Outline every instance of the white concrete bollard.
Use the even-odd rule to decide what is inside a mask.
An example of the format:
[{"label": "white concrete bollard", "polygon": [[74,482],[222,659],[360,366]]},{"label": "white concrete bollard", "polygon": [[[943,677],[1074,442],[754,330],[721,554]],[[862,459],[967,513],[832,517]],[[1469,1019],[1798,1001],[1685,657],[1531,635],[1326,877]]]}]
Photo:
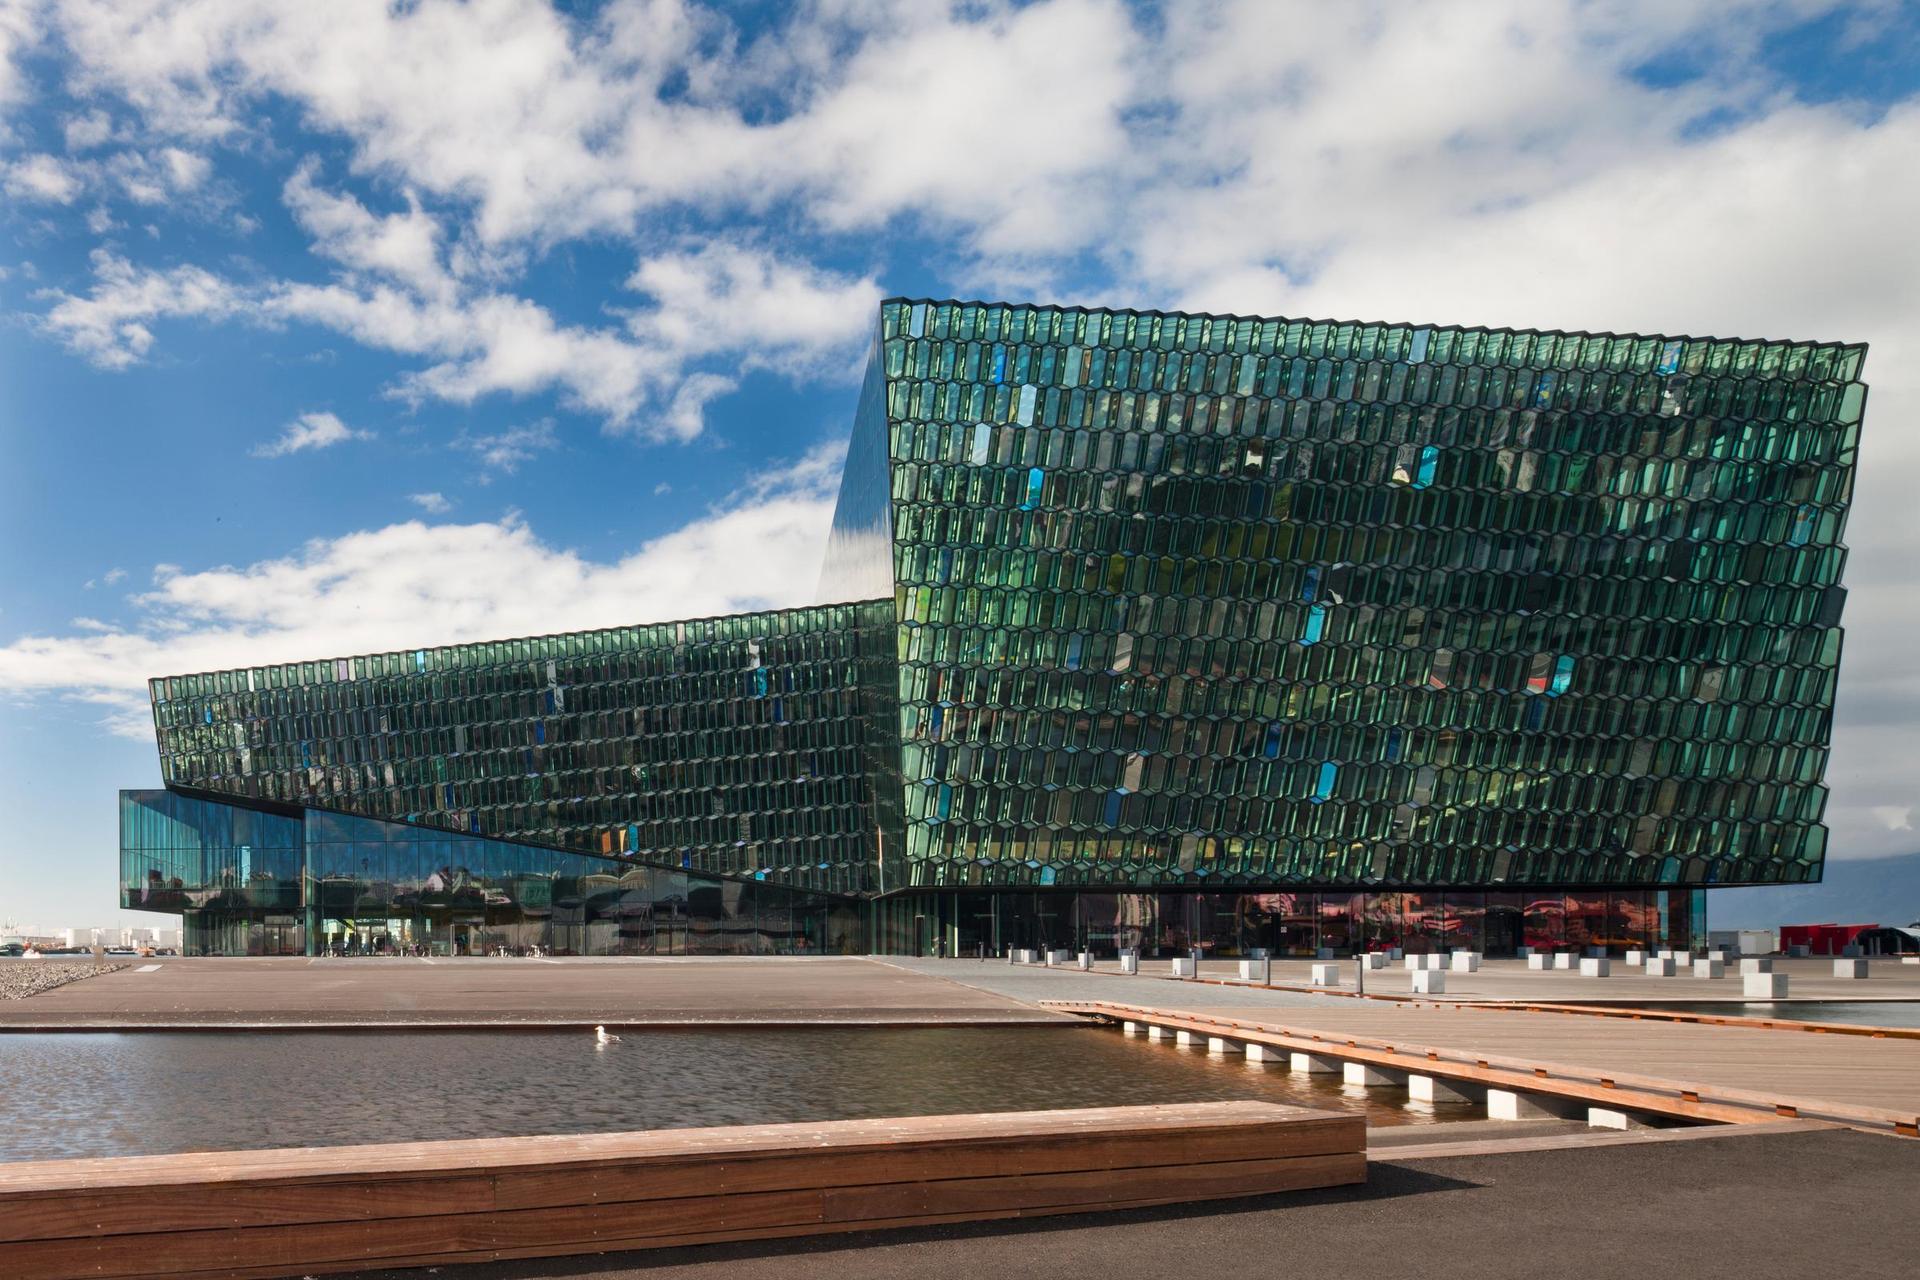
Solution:
[{"label": "white concrete bollard", "polygon": [[1077,962],[1078,969],[1085,971],[1091,971],[1093,966],[1093,958],[1090,951],[1083,951],[1078,953]]},{"label": "white concrete bollard", "polygon": [[1196,962],[1190,958],[1175,958],[1170,962],[1171,966],[1170,972],[1172,977],[1190,979],[1195,978],[1197,971]]},{"label": "white concrete bollard", "polygon": [[1644,966],[1645,975],[1651,977],[1671,977],[1676,975],[1676,966],[1674,960],[1669,957],[1657,957],[1646,962]]},{"label": "white concrete bollard", "polygon": [[1472,1086],[1418,1073],[1408,1075],[1408,1092],[1412,1100],[1436,1103],[1473,1102],[1476,1098]]},{"label": "white concrete bollard", "polygon": [[1128,1036],[1136,1036],[1144,1034],[1145,1028],[1143,1024],[1136,1021],[1127,1020],[1122,1023],[1123,1033]]},{"label": "white concrete bollard", "polygon": [[1743,997],[1747,999],[1778,999],[1788,996],[1788,975],[1781,973],[1752,973],[1743,976]]},{"label": "white concrete bollard", "polygon": [[1163,1041],[1172,1039],[1174,1035],[1173,1029],[1149,1023],[1147,1027],[1147,1039],[1154,1041]]},{"label": "white concrete bollard", "polygon": [[1440,970],[1426,969],[1411,974],[1411,991],[1416,994],[1440,994],[1445,992],[1445,972]]},{"label": "white concrete bollard", "polygon": [[1556,952],[1553,958],[1553,969],[1558,970],[1566,970],[1571,971],[1574,967],[1575,956],[1570,952]]},{"label": "white concrete bollard", "polygon": [[1250,1042],[1245,1045],[1245,1057],[1248,1062],[1269,1063],[1286,1062],[1287,1051],[1268,1045]]},{"label": "white concrete bollard", "polygon": [[1205,1033],[1182,1029],[1178,1029],[1175,1034],[1175,1041],[1178,1046],[1187,1047],[1205,1044],[1208,1038]]},{"label": "white concrete bollard", "polygon": [[1723,948],[1709,949],[1707,958],[1718,961],[1723,964],[1729,962],[1730,958],[1729,952]]},{"label": "white concrete bollard", "polygon": [[1244,959],[1239,962],[1239,976],[1242,981],[1264,984],[1271,984],[1271,960],[1261,958],[1259,959]]},{"label": "white concrete bollard", "polygon": [[1311,986],[1339,986],[1338,972],[1340,967],[1336,964],[1324,963],[1315,963],[1311,969]]},{"label": "white concrete bollard", "polygon": [[1387,962],[1387,957],[1381,952],[1369,952],[1364,955],[1363,961],[1367,969],[1376,971],[1383,970]]},{"label": "white concrete bollard", "polygon": [[1904,965],[1920,965],[1920,955],[1907,955],[1901,957],[1900,962]]},{"label": "white concrete bollard", "polygon": [[1539,1118],[1565,1117],[1572,1113],[1573,1106],[1566,1100],[1551,1096],[1500,1089],[1488,1089],[1486,1106],[1488,1119],[1509,1121]]},{"label": "white concrete bollard", "polygon": [[1329,1056],[1295,1051],[1289,1054],[1290,1071],[1317,1074],[1330,1074],[1339,1073],[1342,1069],[1339,1060]]},{"label": "white concrete bollard", "polygon": [[1474,973],[1479,970],[1481,962],[1481,954],[1471,951],[1453,951],[1450,957],[1450,969],[1454,972]]},{"label": "white concrete bollard", "polygon": [[1792,944],[1787,949],[1788,958],[1807,958],[1810,954],[1810,947],[1805,944]]},{"label": "white concrete bollard", "polygon": [[1139,955],[1137,951],[1129,950],[1120,953],[1119,958],[1120,972],[1125,975],[1137,975],[1139,971]]},{"label": "white concrete bollard", "polygon": [[1631,949],[1626,952],[1624,962],[1629,967],[1641,967],[1647,958],[1646,951],[1638,949]]},{"label": "white concrete bollard", "polygon": [[1543,953],[1535,951],[1527,955],[1527,966],[1530,971],[1544,971],[1549,968],[1551,957]]},{"label": "white concrete bollard", "polygon": [[1633,1114],[1619,1109],[1590,1106],[1587,1113],[1587,1122],[1589,1127],[1622,1130],[1642,1129],[1650,1127],[1646,1122]]},{"label": "white concrete bollard", "polygon": [[1868,977],[1869,962],[1865,958],[1850,957],[1834,960],[1833,965],[1833,974],[1834,978],[1853,979],[1864,979]]},{"label": "white concrete bollard", "polygon": [[1752,974],[1768,974],[1774,972],[1775,961],[1771,958],[1765,957],[1747,957],[1740,960],[1740,971],[1743,975]]},{"label": "white concrete bollard", "polygon": [[1320,960],[1332,960],[1336,958],[1336,953],[1334,948],[1328,947],[1321,947],[1317,949],[1316,958]]},{"label": "white concrete bollard", "polygon": [[1580,974],[1584,977],[1608,977],[1610,973],[1610,959],[1590,957],[1581,960],[1580,967]]},{"label": "white concrete bollard", "polygon": [[1238,1044],[1225,1038],[1216,1036],[1209,1036],[1206,1043],[1209,1055],[1220,1056],[1238,1053],[1241,1048]]},{"label": "white concrete bollard", "polygon": [[1343,1080],[1345,1084],[1372,1087],[1392,1087],[1402,1085],[1406,1079],[1405,1073],[1354,1061],[1347,1061],[1342,1064],[1343,1070]]},{"label": "white concrete bollard", "polygon": [[1692,967],[1692,977],[1718,979],[1724,976],[1725,970],[1724,961],[1708,958],[1702,958],[1693,960]]},{"label": "white concrete bollard", "polygon": [[1403,962],[1406,970],[1411,971],[1418,971],[1424,968],[1424,956],[1406,956]]}]

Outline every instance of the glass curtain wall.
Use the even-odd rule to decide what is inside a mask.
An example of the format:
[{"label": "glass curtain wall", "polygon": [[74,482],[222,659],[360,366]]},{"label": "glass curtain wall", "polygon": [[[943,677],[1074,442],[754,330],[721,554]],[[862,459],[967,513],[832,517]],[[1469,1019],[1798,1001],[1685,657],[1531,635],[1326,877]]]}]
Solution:
[{"label": "glass curtain wall", "polygon": [[870,783],[875,717],[891,726],[893,689],[875,706],[872,660],[893,654],[892,605],[873,601],[169,677],[151,682],[163,777],[170,784],[274,803],[334,810],[589,854],[635,857],[692,871],[767,878],[837,893],[871,890],[880,833]]},{"label": "glass curtain wall", "polygon": [[[1865,399],[1860,346],[1229,317],[894,299],[882,304],[880,344],[892,502],[889,526],[875,503],[871,376],[836,534],[890,528],[898,621],[906,851],[914,886],[969,887],[1343,883],[1640,885],[1812,881],[1821,867],[1828,726],[1839,654],[1843,531]],[[1371,897],[1351,927],[1376,941],[1422,945],[1464,925],[1425,902]],[[1551,930],[1607,933],[1584,904],[1560,903]],[[1190,923],[1206,940],[1226,927],[1209,914]]]},{"label": "glass curtain wall", "polygon": [[708,955],[841,954],[865,950],[862,922],[854,901],[798,890],[769,881],[722,878],[317,810],[293,819],[164,791],[122,792],[122,906],[180,913],[187,954],[475,955],[539,951],[557,955]]},{"label": "glass curtain wall", "polygon": [[1215,958],[1247,956],[1261,948],[1276,957],[1313,957],[1324,950],[1343,957],[1357,950],[1398,947],[1413,954],[1461,949],[1511,956],[1523,945],[1543,949],[1603,946],[1615,952],[1634,947],[1690,947],[1705,937],[1705,893],[1691,890],[1598,890],[1577,893],[1441,891],[1403,892],[1167,893],[1044,892],[891,895],[868,903],[870,944],[877,954],[1003,955],[1007,949],[1056,947],[1111,957],[1121,949],[1137,949],[1146,957],[1184,956],[1196,949]]}]

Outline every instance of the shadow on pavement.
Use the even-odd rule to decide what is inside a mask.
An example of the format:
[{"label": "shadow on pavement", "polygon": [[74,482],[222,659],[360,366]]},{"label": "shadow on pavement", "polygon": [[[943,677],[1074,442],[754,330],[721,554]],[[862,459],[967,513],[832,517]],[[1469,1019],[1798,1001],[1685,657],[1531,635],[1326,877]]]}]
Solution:
[{"label": "shadow on pavement", "polygon": [[[1233,1217],[1309,1206],[1360,1205],[1434,1193],[1471,1189],[1482,1184],[1408,1166],[1374,1163],[1367,1184],[1128,1210],[950,1224],[932,1227],[824,1234],[819,1236],[457,1266],[435,1268],[442,1280],[560,1280],[564,1277],[635,1273],[695,1265],[712,1268],[724,1276],[729,1263],[795,1258],[794,1276],[813,1274],[802,1260],[812,1255],[878,1246],[907,1246],[937,1242],[948,1245],[969,1240],[1039,1237],[1106,1226],[1188,1222],[1205,1219],[1227,1229]],[[347,1280],[424,1276],[424,1271],[361,1272]],[[1073,1274],[1069,1265],[1060,1274]]]}]

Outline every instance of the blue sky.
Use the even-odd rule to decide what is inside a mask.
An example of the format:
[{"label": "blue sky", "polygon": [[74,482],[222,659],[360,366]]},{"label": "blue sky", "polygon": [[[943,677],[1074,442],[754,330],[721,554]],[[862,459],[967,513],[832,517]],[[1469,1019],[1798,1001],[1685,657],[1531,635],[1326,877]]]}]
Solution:
[{"label": "blue sky", "polygon": [[158,782],[142,682],[156,674],[809,600],[874,302],[893,292],[1355,317],[1871,341],[1872,399],[1851,543],[1848,653],[1833,777],[1836,858],[1912,852],[1920,688],[1906,655],[1919,518],[1908,500],[1919,365],[1920,10],[1900,3],[1318,3],[893,2],[547,5],[0,0],[0,714],[0,917],[51,927],[113,920],[115,789]]}]

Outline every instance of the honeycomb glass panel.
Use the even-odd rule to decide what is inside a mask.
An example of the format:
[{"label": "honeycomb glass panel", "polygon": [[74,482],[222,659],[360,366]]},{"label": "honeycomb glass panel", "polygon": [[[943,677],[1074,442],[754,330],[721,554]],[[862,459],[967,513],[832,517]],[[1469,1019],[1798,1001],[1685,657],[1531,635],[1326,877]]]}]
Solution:
[{"label": "honeycomb glass panel", "polygon": [[[1703,339],[1353,324],[893,300],[884,304],[874,361],[887,422],[854,438],[890,441],[889,476],[844,497],[836,528],[890,526],[902,749],[915,763],[903,806],[906,868],[890,867],[884,886],[1113,884],[1115,866],[1081,854],[1123,840],[1132,883],[1409,885],[1799,882],[1819,877],[1826,749],[1837,655],[1845,509],[1864,399],[1857,345],[1789,348]],[[914,331],[917,307],[967,333],[1009,323],[1008,343],[981,360],[950,359],[938,334]],[[1759,787],[1790,789],[1793,802],[1755,806]],[[1017,763],[983,772],[973,762],[990,751]],[[891,493],[884,519],[857,495]],[[946,447],[908,449],[939,431]]]}]

